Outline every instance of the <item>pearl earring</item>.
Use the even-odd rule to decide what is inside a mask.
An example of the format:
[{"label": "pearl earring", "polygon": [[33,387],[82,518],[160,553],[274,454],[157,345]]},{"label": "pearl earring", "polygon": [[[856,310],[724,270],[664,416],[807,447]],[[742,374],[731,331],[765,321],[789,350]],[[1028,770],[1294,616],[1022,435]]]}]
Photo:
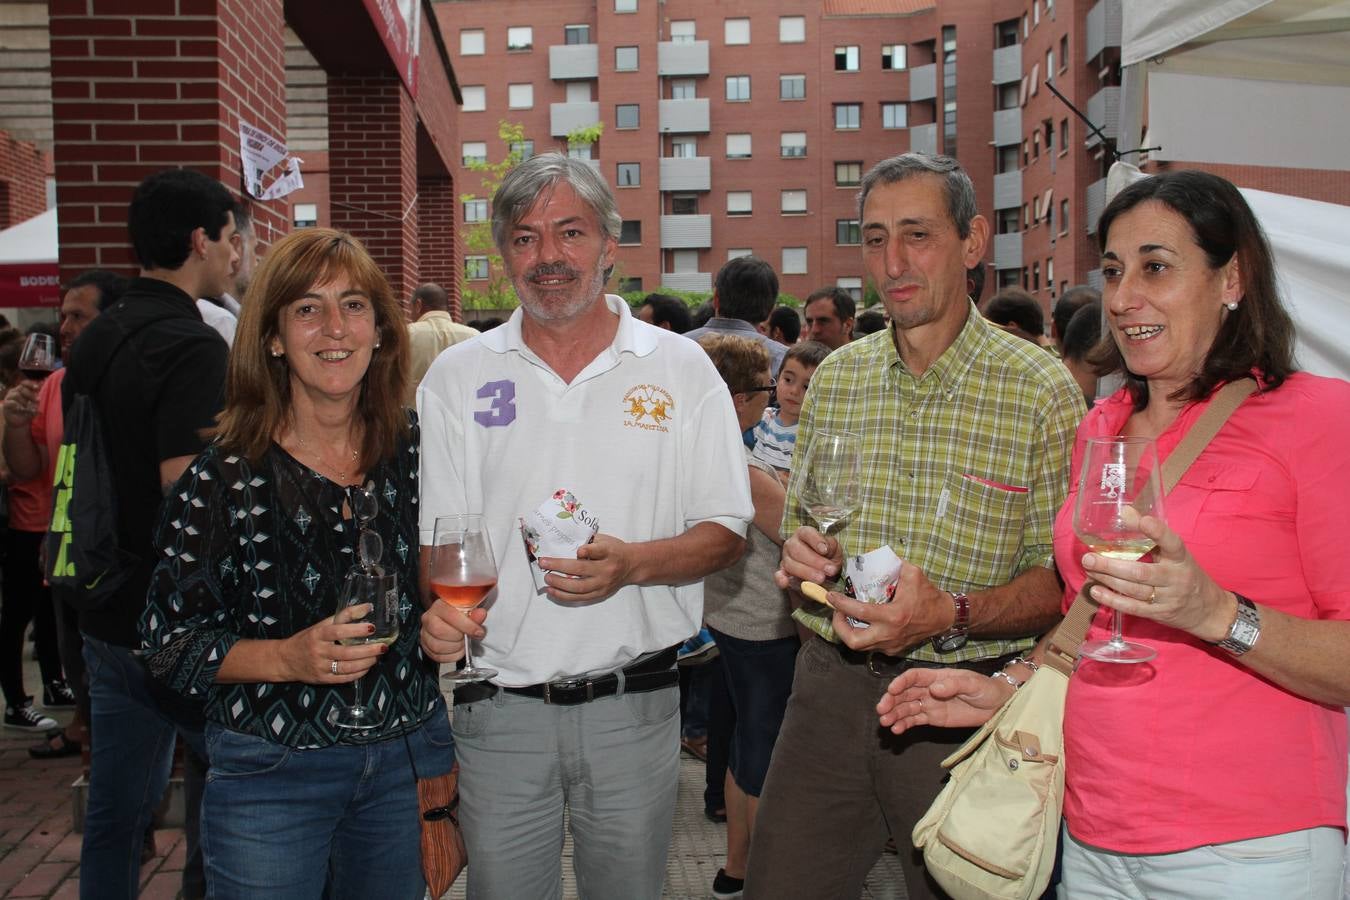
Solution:
[{"label": "pearl earring", "polygon": [[1233,301],[1225,304],[1229,311],[1234,311],[1238,308],[1239,302]]},{"label": "pearl earring", "polygon": [[271,356],[274,358],[280,358],[283,354],[281,351],[274,349],[271,352]]},{"label": "pearl earring", "polygon": [[380,349],[381,344],[377,342],[373,345],[373,349],[376,350]]}]

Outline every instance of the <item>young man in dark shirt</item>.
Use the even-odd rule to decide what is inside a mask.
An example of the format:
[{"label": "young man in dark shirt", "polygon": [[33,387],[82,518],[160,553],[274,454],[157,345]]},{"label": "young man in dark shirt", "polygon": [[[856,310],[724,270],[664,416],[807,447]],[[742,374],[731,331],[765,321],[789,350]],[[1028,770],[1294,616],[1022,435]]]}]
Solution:
[{"label": "young man in dark shirt", "polygon": [[[87,327],[73,346],[62,393],[67,410],[76,392],[88,394],[100,416],[116,496],[118,543],[137,560],[133,574],[105,606],[81,611],[80,622],[90,682],[92,755],[81,859],[81,898],[133,898],[137,895],[142,838],[168,781],[176,724],[149,692],[145,672],[137,657],[140,646],[138,626],[156,557],[151,538],[163,494],[204,446],[204,435],[222,406],[227,347],[220,335],[201,320],[194,298],[220,295],[230,288],[238,255],[231,238],[235,229],[231,194],[218,182],[194,171],[178,169],[151,175],[136,190],[129,209],[129,231],[142,270],[118,302]],[[191,861],[183,879],[185,896],[203,896],[204,885],[194,884]],[[195,854],[195,830],[189,797],[189,857]],[[199,730],[184,735],[204,757]],[[119,350],[113,350],[125,332],[131,334]]]}]

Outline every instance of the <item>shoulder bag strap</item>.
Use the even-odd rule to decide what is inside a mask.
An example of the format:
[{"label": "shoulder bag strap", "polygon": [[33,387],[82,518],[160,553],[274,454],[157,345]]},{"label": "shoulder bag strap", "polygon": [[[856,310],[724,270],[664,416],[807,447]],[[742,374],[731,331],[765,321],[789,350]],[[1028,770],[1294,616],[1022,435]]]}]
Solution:
[{"label": "shoulder bag strap", "polygon": [[[1242,378],[1228,383],[1218,390],[1206,409],[1163,463],[1161,470],[1164,493],[1168,493],[1243,401],[1258,388],[1253,378]],[[1044,662],[1067,675],[1071,673],[1079,654],[1079,649],[1100,606],[1081,592],[1074,600],[1048,646]]]}]

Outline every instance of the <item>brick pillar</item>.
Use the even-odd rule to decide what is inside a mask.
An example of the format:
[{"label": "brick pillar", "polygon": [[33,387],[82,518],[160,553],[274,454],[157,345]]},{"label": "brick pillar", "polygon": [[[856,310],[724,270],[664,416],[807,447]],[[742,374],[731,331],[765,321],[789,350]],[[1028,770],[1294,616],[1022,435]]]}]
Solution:
[{"label": "brick pillar", "polygon": [[[136,184],[149,174],[173,166],[191,167],[220,180],[236,195],[241,191],[238,124],[240,118],[283,139],[286,133],[284,85],[283,0],[49,0],[51,66],[61,272],[63,281],[94,265],[126,271],[136,269],[126,229],[127,206]],[[252,207],[261,239],[271,242],[288,228],[285,200]]]},{"label": "brick pillar", "polygon": [[330,204],[333,227],[352,233],[363,242],[388,279],[396,297],[406,300],[419,283],[418,213],[416,209],[416,116],[414,106],[397,75],[359,75],[328,73],[329,121]]},{"label": "brick pillar", "polygon": [[421,177],[418,181],[418,210],[420,278],[423,283],[434,282],[445,288],[450,297],[450,311],[456,322],[463,322],[460,294],[460,275],[455,262],[455,240],[456,206],[452,176]]}]

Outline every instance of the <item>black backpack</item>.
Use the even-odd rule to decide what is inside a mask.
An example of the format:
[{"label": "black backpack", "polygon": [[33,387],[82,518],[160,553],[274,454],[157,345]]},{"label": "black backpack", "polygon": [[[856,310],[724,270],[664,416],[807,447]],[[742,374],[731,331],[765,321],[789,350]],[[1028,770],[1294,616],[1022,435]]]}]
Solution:
[{"label": "black backpack", "polygon": [[[106,607],[137,567],[138,558],[120,546],[117,517],[117,500],[101,419],[92,396],[76,388],[64,416],[64,431],[55,466],[52,515],[47,535],[47,580],[54,587],[69,589],[68,602],[78,610],[98,610]],[[112,361],[133,334],[148,321],[129,328],[121,322],[112,319],[120,333],[103,359],[92,363],[96,374],[84,383],[99,385]]]}]

